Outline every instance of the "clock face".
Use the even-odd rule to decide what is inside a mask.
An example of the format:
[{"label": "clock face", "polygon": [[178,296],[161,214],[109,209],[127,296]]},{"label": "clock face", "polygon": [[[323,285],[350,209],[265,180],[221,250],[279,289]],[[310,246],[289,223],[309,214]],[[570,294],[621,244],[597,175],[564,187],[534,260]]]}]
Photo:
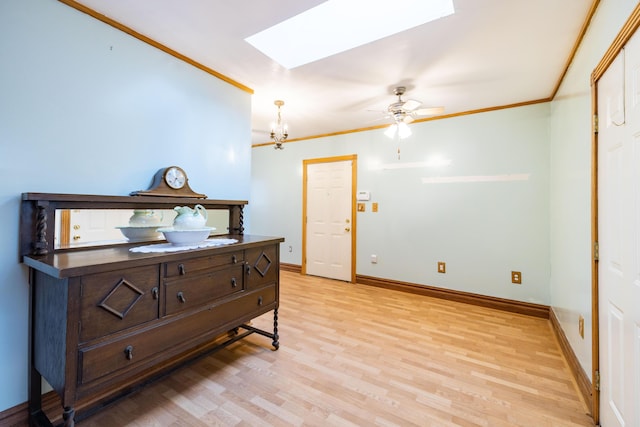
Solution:
[{"label": "clock face", "polygon": [[180,189],[185,186],[186,180],[186,175],[184,171],[180,168],[176,167],[169,167],[166,171],[164,178],[168,186],[174,189]]}]

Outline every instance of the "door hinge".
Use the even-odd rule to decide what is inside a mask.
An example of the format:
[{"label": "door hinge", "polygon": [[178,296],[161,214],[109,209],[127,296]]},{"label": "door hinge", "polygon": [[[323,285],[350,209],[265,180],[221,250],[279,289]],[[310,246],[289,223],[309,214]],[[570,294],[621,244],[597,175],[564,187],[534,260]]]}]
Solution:
[{"label": "door hinge", "polygon": [[598,115],[596,114],[594,114],[593,119],[593,132],[597,134],[599,131],[599,122]]},{"label": "door hinge", "polygon": [[593,257],[594,255],[594,261],[599,261],[599,243],[600,242],[596,241],[594,243],[594,252]]},{"label": "door hinge", "polygon": [[596,370],[595,373],[595,380],[594,378],[595,384],[595,389],[596,391],[600,391],[600,374],[599,370]]}]

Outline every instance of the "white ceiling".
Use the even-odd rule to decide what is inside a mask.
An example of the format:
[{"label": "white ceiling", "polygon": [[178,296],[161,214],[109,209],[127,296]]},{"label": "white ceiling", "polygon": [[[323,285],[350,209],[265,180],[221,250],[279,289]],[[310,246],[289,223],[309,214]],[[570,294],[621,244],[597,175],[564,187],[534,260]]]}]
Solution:
[{"label": "white ceiling", "polygon": [[[455,14],[364,46],[290,70],[285,69],[245,42],[245,38],[318,4],[322,0],[76,0],[82,4],[252,89],[252,144],[269,142],[268,132],[276,114],[275,99],[286,101],[281,114],[289,126],[290,140],[390,123],[392,119],[384,119],[383,110],[396,99],[392,93],[394,86],[403,85],[408,89],[403,99],[417,99],[427,106],[445,106],[444,115],[543,99],[553,95],[594,0],[454,0]],[[402,8],[403,0],[390,1],[389,19],[412,10]]]}]

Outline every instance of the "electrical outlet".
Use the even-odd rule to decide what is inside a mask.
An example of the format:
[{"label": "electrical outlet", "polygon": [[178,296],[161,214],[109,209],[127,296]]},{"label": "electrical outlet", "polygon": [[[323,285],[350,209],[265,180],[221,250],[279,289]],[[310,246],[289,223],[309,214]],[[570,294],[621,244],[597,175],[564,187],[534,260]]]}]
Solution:
[{"label": "electrical outlet", "polygon": [[444,262],[439,262],[438,261],[437,266],[438,273],[446,273],[446,263]]},{"label": "electrical outlet", "polygon": [[378,212],[378,204],[377,202],[373,202],[372,205],[372,212]]},{"label": "electrical outlet", "polygon": [[373,264],[377,264],[378,260],[378,259],[377,255],[373,254],[372,253],[370,260],[371,258],[371,263]]},{"label": "electrical outlet", "polygon": [[579,317],[579,326],[578,324],[579,329],[579,333],[582,339],[584,339],[584,318],[581,314]]},{"label": "electrical outlet", "polygon": [[522,282],[522,277],[521,272],[517,271],[512,271],[511,273],[511,277],[512,283],[517,284],[521,284]]}]

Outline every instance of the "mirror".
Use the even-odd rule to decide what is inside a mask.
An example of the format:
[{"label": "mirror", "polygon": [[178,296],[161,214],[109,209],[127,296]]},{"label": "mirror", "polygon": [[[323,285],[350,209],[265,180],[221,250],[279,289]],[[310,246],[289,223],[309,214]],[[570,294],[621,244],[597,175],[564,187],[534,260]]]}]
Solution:
[{"label": "mirror", "polygon": [[[142,210],[120,209],[58,209],[55,214],[54,248],[58,249],[128,243],[137,241],[144,242],[159,240],[163,240],[163,234],[155,231],[156,228],[171,227],[177,212],[171,209]],[[229,220],[229,210],[208,209],[206,226],[215,228],[210,235],[223,235],[228,234]]]}]

